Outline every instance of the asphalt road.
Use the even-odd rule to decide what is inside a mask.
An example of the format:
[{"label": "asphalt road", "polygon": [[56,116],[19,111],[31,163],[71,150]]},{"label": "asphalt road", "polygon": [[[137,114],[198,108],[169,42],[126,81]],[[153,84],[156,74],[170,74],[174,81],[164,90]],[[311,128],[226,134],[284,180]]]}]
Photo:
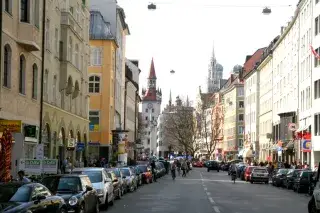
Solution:
[{"label": "asphalt road", "polygon": [[168,176],[161,178],[158,182],[140,187],[136,192],[125,195],[121,200],[117,200],[114,206],[110,207],[106,212],[111,213],[121,213],[125,212],[136,213],[181,213],[179,212],[188,213],[307,213],[307,204],[310,198],[303,194],[298,194],[288,190],[274,187],[270,185],[260,184],[252,184],[241,181],[236,181],[236,184],[232,183],[229,176],[224,172],[220,172],[212,171],[208,173],[205,169],[196,168],[191,171],[186,178],[179,177],[174,181]]}]

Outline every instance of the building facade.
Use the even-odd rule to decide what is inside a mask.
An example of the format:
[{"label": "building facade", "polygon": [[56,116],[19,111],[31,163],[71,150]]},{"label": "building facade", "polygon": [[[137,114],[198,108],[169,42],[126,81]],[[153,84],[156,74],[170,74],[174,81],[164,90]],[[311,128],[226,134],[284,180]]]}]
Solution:
[{"label": "building facade", "polygon": [[223,96],[224,122],[224,127],[223,131],[224,135],[223,146],[223,154],[225,160],[237,158],[237,155],[240,148],[243,147],[244,133],[244,90],[243,81],[237,76],[231,73],[231,77],[228,80],[226,88],[221,91]]},{"label": "building facade", "polygon": [[272,94],[273,90],[273,72],[272,49],[279,38],[279,36],[277,36],[264,51],[259,64],[256,69],[259,77],[258,81],[260,82],[258,85],[259,96],[257,100],[259,100],[258,106],[259,112],[257,119],[259,131],[258,137],[259,145],[259,161],[268,161],[272,160],[272,156],[274,151],[273,149],[272,130],[272,118],[273,118],[272,114],[273,102],[272,98],[273,98]]},{"label": "building facade", "polygon": [[[221,161],[223,158],[222,154],[223,150],[224,130],[224,110],[223,97],[221,93],[215,93],[213,97],[214,99],[214,106],[212,107],[212,111],[211,122],[214,127],[213,128],[213,134],[215,138],[215,149],[212,155],[213,159]],[[239,139],[238,149],[241,149],[243,145]],[[243,106],[243,102],[239,101],[239,109]]]},{"label": "building facade", "polygon": [[125,96],[125,111],[124,115],[125,118],[124,129],[128,131],[127,136],[128,134],[127,140],[128,138],[128,144],[127,148],[128,158],[135,159],[136,154],[135,149],[137,140],[138,120],[139,104],[141,100],[139,96],[139,76],[141,71],[139,68],[139,61],[135,60],[130,60],[126,59],[126,73]]},{"label": "building facade", "polygon": [[[42,47],[42,35],[43,29],[41,20],[43,20],[42,12],[43,10],[43,3],[42,1],[37,4],[33,1],[29,4],[19,4],[20,1],[4,1],[2,15],[2,38],[1,49],[2,53],[1,64],[2,70],[1,74],[0,101],[0,116],[1,120],[7,120],[10,124],[13,120],[19,127],[16,132],[12,132],[15,142],[13,146],[11,160],[12,164],[11,168],[12,175],[15,176],[17,172],[15,162],[21,158],[29,158],[33,159],[36,155],[36,147],[38,143],[40,119],[40,96],[42,61],[42,57],[41,53]],[[21,13],[22,8],[26,8],[25,13]],[[32,128],[32,135],[28,130]],[[46,150],[46,155],[50,154],[48,150]]]},{"label": "building facade", "polygon": [[157,145],[157,124],[158,116],[160,115],[161,111],[162,94],[160,89],[156,85],[157,80],[154,63],[154,61],[152,58],[148,79],[147,78],[148,84],[147,89],[142,89],[142,115],[144,122],[144,131],[149,136],[144,138],[142,142],[144,147],[143,155],[146,156],[156,155]]},{"label": "building facade", "polygon": [[[256,72],[257,65],[260,60],[265,48],[260,48],[252,55],[247,57],[246,61],[243,66],[244,70],[243,74],[245,83],[244,82],[245,99],[244,103],[245,113],[245,133],[246,145],[250,144],[250,149],[254,150],[253,151],[254,158],[257,159],[259,158],[259,119],[258,121],[259,115],[259,92],[258,88],[259,82],[259,74],[260,73]],[[249,147],[245,147],[248,149]]]},{"label": "building facade", "polygon": [[125,54],[126,36],[130,34],[128,26],[125,20],[125,14],[123,9],[117,5],[117,1],[103,0],[91,0],[91,9],[100,11],[105,19],[111,24],[110,29],[111,29],[111,33],[115,36],[118,47],[116,51],[116,62],[115,85],[114,94],[115,100],[115,128],[119,130],[124,128],[124,114],[125,110],[124,108],[125,86]]},{"label": "building facade", "polygon": [[90,103],[89,118],[90,122],[89,126],[90,136],[90,143],[89,143],[91,150],[89,155],[93,158],[100,158],[100,150],[107,157],[111,151],[110,148],[110,144],[112,144],[112,130],[115,128],[114,117],[115,110],[114,105],[114,94],[115,74],[116,54],[117,44],[114,36],[112,35],[109,22],[107,22],[99,11],[90,11],[90,47],[91,53],[89,71],[89,87]]}]

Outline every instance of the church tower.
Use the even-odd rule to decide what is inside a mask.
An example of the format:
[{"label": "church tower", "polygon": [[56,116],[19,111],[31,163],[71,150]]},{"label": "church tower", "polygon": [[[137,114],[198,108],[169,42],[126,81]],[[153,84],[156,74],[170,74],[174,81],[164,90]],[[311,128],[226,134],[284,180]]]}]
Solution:
[{"label": "church tower", "polygon": [[155,154],[156,150],[156,145],[157,123],[157,119],[161,112],[162,93],[161,89],[157,88],[157,80],[154,62],[154,60],[152,59],[148,77],[147,80],[147,88],[142,89],[142,113],[144,124],[145,132],[148,132],[142,140],[144,148],[144,155],[149,156]]}]

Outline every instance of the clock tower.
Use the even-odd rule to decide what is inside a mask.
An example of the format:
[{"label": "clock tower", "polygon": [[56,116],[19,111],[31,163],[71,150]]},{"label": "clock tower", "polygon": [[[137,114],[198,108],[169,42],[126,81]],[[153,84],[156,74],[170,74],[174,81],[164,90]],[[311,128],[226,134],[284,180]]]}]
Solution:
[{"label": "clock tower", "polygon": [[141,139],[144,147],[143,156],[147,157],[156,154],[156,146],[157,140],[156,142],[157,128],[157,119],[161,112],[161,108],[162,94],[161,89],[157,88],[156,83],[157,79],[155,70],[154,61],[152,58],[148,79],[147,77],[148,84],[147,88],[142,88],[142,117],[144,129],[145,133]]}]

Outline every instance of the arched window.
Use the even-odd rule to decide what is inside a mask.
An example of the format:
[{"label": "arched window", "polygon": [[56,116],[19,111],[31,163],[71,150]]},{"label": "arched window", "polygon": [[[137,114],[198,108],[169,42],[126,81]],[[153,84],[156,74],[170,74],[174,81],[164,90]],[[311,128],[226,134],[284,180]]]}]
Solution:
[{"label": "arched window", "polygon": [[98,76],[90,76],[89,79],[89,93],[100,93],[100,77]]},{"label": "arched window", "polygon": [[37,99],[37,95],[38,95],[37,93],[38,89],[37,91],[38,87],[37,89],[38,84],[37,86],[38,82],[38,68],[36,64],[34,64],[32,68],[33,75],[32,76],[32,97],[33,99]]},{"label": "arched window", "polygon": [[5,45],[4,50],[4,67],[3,74],[4,72],[3,81],[3,86],[10,88],[11,86],[11,61],[12,53],[11,49],[9,45]]},{"label": "arched window", "polygon": [[24,56],[22,55],[20,56],[19,65],[19,93],[24,94],[25,94],[25,80],[26,74],[25,76],[26,64],[26,60]]},{"label": "arched window", "polygon": [[50,21],[51,20],[47,19],[45,25],[45,37],[46,41],[45,39],[46,43],[45,42],[46,46],[46,49],[49,49],[50,51],[50,41],[51,43],[50,36]]},{"label": "arched window", "polygon": [[75,66],[79,69],[80,68],[79,65],[79,47],[77,43],[75,46],[75,55],[74,53],[75,61]]},{"label": "arched window", "polygon": [[73,62],[72,57],[72,50],[73,44],[72,39],[73,38],[69,37],[68,52],[68,60],[72,63]]},{"label": "arched window", "polygon": [[43,82],[43,90],[44,100],[47,101],[48,101],[48,87],[49,71],[47,70],[45,70]]}]

